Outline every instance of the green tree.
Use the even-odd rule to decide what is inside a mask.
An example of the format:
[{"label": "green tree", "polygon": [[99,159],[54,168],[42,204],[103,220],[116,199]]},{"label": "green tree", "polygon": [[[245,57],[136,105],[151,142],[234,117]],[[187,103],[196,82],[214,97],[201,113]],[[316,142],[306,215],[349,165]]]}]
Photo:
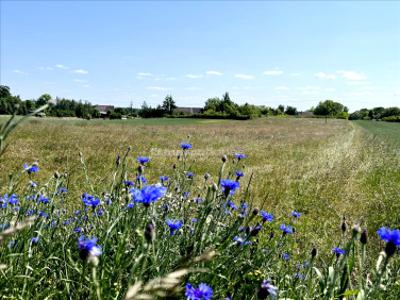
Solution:
[{"label": "green tree", "polygon": [[174,109],[177,108],[177,107],[173,98],[171,95],[167,95],[164,100],[162,105],[162,109],[168,114],[172,114]]},{"label": "green tree", "polygon": [[278,113],[279,114],[283,114],[285,110],[285,109],[284,105],[279,105],[277,109]]},{"label": "green tree", "polygon": [[6,98],[11,97],[10,87],[9,89],[9,87],[4,85],[0,85],[0,98]]},{"label": "green tree", "polygon": [[48,103],[51,99],[51,96],[48,94],[44,94],[42,95],[37,99],[36,103],[38,107],[48,104]]},{"label": "green tree", "polygon": [[297,108],[292,106],[287,106],[285,112],[285,114],[290,115],[297,115],[298,113]]},{"label": "green tree", "polygon": [[314,114],[320,116],[329,116],[331,117],[342,116],[346,115],[342,113],[347,113],[348,109],[342,104],[338,102],[336,102],[332,100],[326,100],[324,101],[319,103],[314,109]]},{"label": "green tree", "polygon": [[217,97],[213,97],[215,98],[209,98],[206,102],[204,107],[204,111],[209,114],[211,114],[222,111],[222,106],[223,108],[222,101]]}]

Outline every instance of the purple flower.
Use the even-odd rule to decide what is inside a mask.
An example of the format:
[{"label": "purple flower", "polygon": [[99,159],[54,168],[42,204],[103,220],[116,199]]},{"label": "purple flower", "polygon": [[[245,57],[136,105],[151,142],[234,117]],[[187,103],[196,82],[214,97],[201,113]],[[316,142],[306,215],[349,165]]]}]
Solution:
[{"label": "purple flower", "polygon": [[341,255],[345,255],[346,253],[346,251],[345,250],[338,247],[336,247],[332,249],[332,253],[334,253],[338,258]]},{"label": "purple flower", "polygon": [[126,187],[134,186],[134,182],[128,180],[124,180],[123,183]]},{"label": "purple flower", "polygon": [[239,188],[240,186],[239,182],[228,179],[222,179],[221,182],[221,186],[223,190],[223,191],[226,195],[231,194],[231,195],[234,194],[235,190]]},{"label": "purple flower", "polygon": [[181,145],[180,145],[183,150],[188,150],[192,148],[192,145],[190,143],[182,142]]},{"label": "purple flower", "polygon": [[178,231],[183,225],[182,221],[178,220],[174,220],[168,219],[167,218],[166,223],[169,227],[170,231],[170,236],[175,235],[176,231]]},{"label": "purple flower", "polygon": [[192,179],[194,175],[193,172],[188,171],[187,173],[186,171],[186,177],[190,179]]},{"label": "purple flower", "polygon": [[282,259],[286,261],[288,261],[290,259],[290,255],[287,253],[282,253]]},{"label": "purple flower", "polygon": [[46,197],[42,195],[40,195],[38,199],[38,202],[45,204],[48,204],[49,202],[49,198]]},{"label": "purple flower", "polygon": [[400,230],[396,229],[392,229],[384,227],[381,227],[377,232],[381,239],[387,242],[391,242],[395,245],[398,246],[400,246]]},{"label": "purple flower", "polygon": [[279,289],[268,282],[270,281],[264,280],[262,283],[257,295],[259,299],[267,299],[268,296],[272,296],[270,297],[274,299],[277,297],[278,290]]},{"label": "purple flower", "polygon": [[244,174],[242,171],[237,171],[235,172],[236,178],[236,180],[238,180],[245,175]]},{"label": "purple flower", "polygon": [[226,206],[232,209],[232,210],[236,210],[238,209],[236,205],[235,205],[233,201],[229,200],[225,203],[225,207]]},{"label": "purple flower", "polygon": [[243,238],[239,236],[236,236],[232,239],[239,245],[244,246],[252,244],[252,242],[247,240],[248,239],[243,239]]},{"label": "purple flower", "polygon": [[209,300],[212,298],[213,294],[213,290],[211,287],[204,283],[200,283],[198,287],[196,288],[189,283],[187,283],[186,286],[185,290],[185,295],[187,300]]},{"label": "purple flower", "polygon": [[164,175],[165,176],[160,176],[159,179],[161,182],[162,183],[163,183],[169,180],[169,177]]},{"label": "purple flower", "polygon": [[239,161],[247,157],[245,154],[239,153],[235,153],[235,156]]},{"label": "purple flower", "polygon": [[381,239],[387,242],[384,250],[388,257],[392,256],[396,251],[397,248],[400,247],[400,230],[396,229],[390,229],[385,227],[381,227],[377,232]]},{"label": "purple flower", "polygon": [[267,212],[262,210],[261,212],[260,210],[260,215],[261,215],[264,222],[272,222],[274,218],[275,217],[271,214]]},{"label": "purple flower", "polygon": [[292,211],[291,214],[293,217],[297,219],[298,218],[301,216],[301,213],[296,211]]},{"label": "purple flower", "polygon": [[82,235],[78,240],[78,247],[80,255],[81,258],[84,259],[88,258],[90,256],[94,256],[96,257],[101,255],[102,253],[101,247],[97,245],[97,238],[94,237],[90,238],[86,238],[86,237]]},{"label": "purple flower", "polygon": [[142,175],[138,175],[136,178],[137,181],[140,182],[144,183],[145,185],[147,183],[147,179]]},{"label": "purple flower", "polygon": [[8,196],[8,194],[5,194],[4,197],[4,201],[5,199],[4,203],[12,205],[17,205],[19,204],[19,200],[17,195],[15,194],[11,194],[13,195]]},{"label": "purple flower", "polygon": [[293,229],[292,226],[283,224],[280,225],[280,230],[284,231],[283,232],[283,234],[291,234],[293,233]]},{"label": "purple flower", "polygon": [[37,164],[35,163],[30,166],[26,163],[23,166],[24,170],[26,170],[28,174],[37,173],[39,170],[39,168]]},{"label": "purple flower", "polygon": [[34,237],[32,238],[31,239],[31,243],[32,245],[36,245],[39,241],[39,237]]},{"label": "purple flower", "polygon": [[143,165],[149,162],[150,160],[150,158],[142,156],[138,156],[137,159],[138,162],[142,165]]},{"label": "purple flower", "polygon": [[132,189],[131,191],[133,200],[138,203],[142,203],[146,206],[149,206],[151,202],[154,202],[165,195],[167,188],[163,186],[157,185],[148,185],[150,186],[146,186],[139,190],[140,189]]},{"label": "purple flower", "polygon": [[85,193],[84,192],[82,196],[82,200],[84,204],[84,205],[89,207],[90,205],[93,208],[98,207],[96,206],[100,205],[100,199],[93,196],[89,194]]}]

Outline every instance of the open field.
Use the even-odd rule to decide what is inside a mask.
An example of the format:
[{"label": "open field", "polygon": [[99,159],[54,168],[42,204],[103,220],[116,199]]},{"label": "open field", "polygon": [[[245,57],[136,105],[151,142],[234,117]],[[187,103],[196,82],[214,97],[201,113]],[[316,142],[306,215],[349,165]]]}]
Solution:
[{"label": "open field", "polygon": [[[151,160],[145,172],[148,183],[155,183],[162,174],[174,177],[173,163],[182,164],[176,157],[183,152],[178,148],[181,141],[190,142],[193,146],[185,163],[185,170],[195,174],[189,197],[194,198],[203,192],[204,181],[203,175],[207,172],[213,175],[212,181],[217,181],[222,162],[220,157],[228,155],[223,177],[227,177],[229,172],[233,172],[240,166],[234,162],[234,153],[245,153],[248,157],[241,162],[244,175],[235,201],[246,199],[250,205],[274,213],[277,222],[285,222],[293,210],[302,212],[301,222],[295,224],[297,232],[296,243],[292,245],[291,254],[298,259],[305,259],[312,247],[316,247],[324,260],[329,257],[330,249],[344,241],[340,227],[343,216],[348,220],[348,226],[358,223],[370,232],[371,245],[368,250],[372,258],[366,261],[367,266],[374,262],[382,246],[374,232],[381,226],[392,227],[400,222],[400,171],[400,147],[398,143],[398,124],[368,123],[356,123],[340,120],[300,119],[293,118],[271,118],[246,121],[167,119],[157,120],[99,121],[29,119],[10,137],[8,149],[1,159],[0,172],[2,194],[8,191],[7,178],[11,171],[21,172],[23,163],[39,162],[40,171],[34,175],[35,181],[43,184],[57,171],[61,174],[68,174],[65,184],[69,191],[65,198],[66,208],[78,207],[81,202],[80,196],[84,191],[99,196],[108,193],[113,182],[116,156],[123,155],[131,145],[131,150],[127,158],[127,179],[134,181],[136,174],[136,156],[149,156]],[[28,177],[21,178],[16,193],[28,184]],[[383,139],[379,137],[382,133],[387,133]],[[83,154],[84,167],[79,153]]]},{"label": "open field", "polygon": [[[343,215],[353,221],[364,222],[373,231],[380,225],[396,217],[400,223],[399,215],[392,213],[400,208],[398,187],[400,183],[398,145],[399,135],[398,124],[367,122],[354,123],[340,120],[329,120],[326,125],[324,120],[312,119],[262,119],[247,121],[172,119],[128,120],[122,121],[49,120],[34,118],[27,121],[11,138],[9,148],[0,167],[2,181],[6,180],[7,171],[21,169],[24,162],[39,162],[41,170],[37,177],[44,181],[56,171],[62,173],[67,172],[73,185],[69,186],[71,202],[77,202],[86,185],[79,154],[83,154],[91,181],[98,183],[93,187],[97,194],[104,192],[104,185],[111,180],[110,173],[117,155],[123,155],[128,147],[133,147],[128,158],[132,180],[135,170],[135,158],[140,155],[148,156],[152,159],[146,175],[150,181],[155,181],[161,175],[170,175],[177,156],[180,152],[178,146],[181,141],[189,141],[194,145],[190,157],[190,170],[196,174],[196,179],[201,182],[204,173],[217,174],[221,163],[220,157],[225,154],[232,158],[235,152],[246,153],[244,182],[253,174],[251,194],[255,204],[261,208],[286,213],[294,209],[301,210],[306,218],[307,232],[315,232],[315,241],[326,241],[339,226]],[[376,215],[377,208],[381,214]],[[368,129],[364,130],[358,124]]]}]

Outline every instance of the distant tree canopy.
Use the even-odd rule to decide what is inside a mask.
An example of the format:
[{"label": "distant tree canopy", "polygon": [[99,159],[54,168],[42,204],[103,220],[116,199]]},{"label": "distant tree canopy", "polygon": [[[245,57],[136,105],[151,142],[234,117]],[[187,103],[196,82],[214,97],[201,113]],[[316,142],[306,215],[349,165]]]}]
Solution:
[{"label": "distant tree canopy", "polygon": [[370,110],[366,108],[354,112],[349,115],[349,119],[352,120],[380,120],[394,122],[400,122],[400,108],[398,107],[390,107],[386,108],[382,107],[376,107]]},{"label": "distant tree canopy", "polygon": [[162,106],[162,108],[166,113],[171,115],[173,112],[177,107],[173,98],[171,95],[167,95],[164,100]]},{"label": "distant tree canopy", "polygon": [[[10,86],[0,85],[0,114],[15,114],[24,115],[32,112],[43,105],[48,104],[48,107],[45,112],[47,116],[64,117],[93,118],[106,117],[112,119],[120,119],[123,117],[138,117],[147,118],[170,117],[180,117],[185,113],[176,111],[177,106],[175,101],[171,95],[167,95],[164,99],[162,103],[154,107],[149,106],[145,101],[140,108],[133,108],[132,101],[130,107],[116,107],[111,109],[105,114],[101,115],[94,105],[88,102],[78,101],[71,99],[60,98],[52,99],[51,95],[47,94],[42,95],[36,99],[21,100],[20,96],[11,94]],[[191,116],[193,117],[239,119],[247,119],[255,117],[268,116],[296,116],[300,114],[295,106],[285,106],[281,104],[275,108],[262,105],[255,105],[247,103],[241,105],[234,102],[227,91],[220,97],[215,97],[207,99],[204,106],[201,111]],[[400,118],[400,107],[376,107],[372,109],[363,109],[356,111],[349,115],[347,107],[340,103],[333,100],[324,100],[308,111],[312,113],[316,116],[322,116],[355,120],[363,119],[368,120],[381,120],[395,122],[399,122]],[[184,115],[184,117],[190,117],[190,115]],[[306,116],[310,116],[309,112]]]},{"label": "distant tree canopy", "polygon": [[313,113],[318,116],[326,116],[339,118],[343,118],[347,119],[348,117],[348,108],[342,104],[338,102],[336,102],[332,100],[326,100],[322,102],[321,102],[314,108]]},{"label": "distant tree canopy", "polygon": [[73,100],[56,98],[54,102],[49,101],[53,98],[48,94],[43,94],[36,100],[21,100],[19,96],[14,96],[12,95],[9,87],[1,85],[0,88],[0,114],[15,114],[24,115],[32,112],[44,105],[48,104],[49,106],[46,111],[46,116],[65,117],[94,118],[99,117],[99,111],[92,105],[88,102],[77,101]]}]

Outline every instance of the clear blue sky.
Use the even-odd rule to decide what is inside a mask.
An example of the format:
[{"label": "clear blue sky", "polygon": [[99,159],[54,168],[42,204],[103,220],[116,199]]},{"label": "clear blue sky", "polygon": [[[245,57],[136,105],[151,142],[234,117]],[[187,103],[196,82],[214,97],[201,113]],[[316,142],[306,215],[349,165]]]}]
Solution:
[{"label": "clear blue sky", "polygon": [[151,106],[161,103],[166,94],[172,94],[179,106],[202,106],[207,98],[221,95],[228,90],[232,99],[240,103],[247,102],[272,106],[280,104],[292,105],[304,110],[325,99],[339,100],[353,110],[364,107],[385,106],[400,106],[400,1],[336,2],[331,1],[243,2],[183,2],[51,1],[1,1],[1,83],[10,86],[13,92],[24,98],[36,98],[45,92],[55,96],[87,100],[96,103],[129,106],[130,100],[138,108],[145,99]]}]

